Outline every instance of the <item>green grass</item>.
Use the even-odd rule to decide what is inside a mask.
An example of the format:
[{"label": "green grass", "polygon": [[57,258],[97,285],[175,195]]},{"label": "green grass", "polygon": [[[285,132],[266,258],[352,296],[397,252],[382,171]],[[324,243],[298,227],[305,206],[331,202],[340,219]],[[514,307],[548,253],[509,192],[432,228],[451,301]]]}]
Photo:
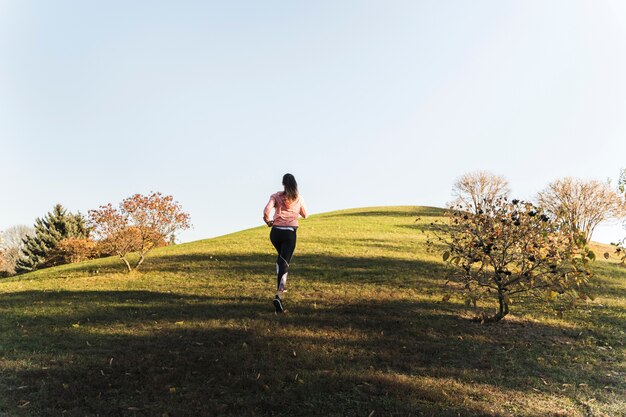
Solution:
[{"label": "green grass", "polygon": [[126,274],[122,262],[113,258],[54,268],[0,281],[0,416],[381,416],[626,416],[626,270],[606,261],[596,261],[596,300],[558,318],[539,305],[513,304],[511,315],[498,325],[479,325],[466,319],[473,313],[458,300],[442,303],[440,287],[446,272],[438,254],[426,252],[424,230],[442,211],[425,207],[382,207],[327,213],[304,220],[298,233],[298,246],[291,267],[286,315],[276,316],[271,302],[275,284],[275,256],[265,226],[221,237],[152,251],[141,272]]}]

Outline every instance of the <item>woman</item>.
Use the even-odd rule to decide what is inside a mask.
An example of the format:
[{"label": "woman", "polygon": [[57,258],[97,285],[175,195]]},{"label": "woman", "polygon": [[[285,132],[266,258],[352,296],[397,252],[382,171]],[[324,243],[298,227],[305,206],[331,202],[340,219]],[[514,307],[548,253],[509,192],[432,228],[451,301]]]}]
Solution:
[{"label": "woman", "polygon": [[[298,217],[307,218],[307,213],[304,201],[299,194],[296,180],[292,174],[284,174],[282,182],[284,187],[284,191],[272,194],[264,210],[263,218],[268,227],[272,227],[270,235],[270,239],[275,248],[278,253],[277,262],[277,291],[273,303],[277,313],[284,313],[285,311],[283,298],[286,291],[286,287],[289,265],[295,249],[296,243],[296,233],[298,226]],[[270,212],[274,209],[273,219],[270,221]]]}]

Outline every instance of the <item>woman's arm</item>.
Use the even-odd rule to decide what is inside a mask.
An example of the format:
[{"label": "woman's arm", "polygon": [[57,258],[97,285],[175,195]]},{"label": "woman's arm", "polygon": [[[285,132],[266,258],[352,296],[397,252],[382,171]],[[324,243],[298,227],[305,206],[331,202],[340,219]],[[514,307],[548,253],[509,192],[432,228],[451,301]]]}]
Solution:
[{"label": "woman's arm", "polygon": [[263,219],[265,223],[269,226],[270,226],[274,223],[270,219],[271,210],[275,207],[275,202],[274,195],[272,195],[264,209],[263,214]]},{"label": "woman's arm", "polygon": [[308,215],[304,200],[302,198],[301,200],[300,211],[299,213],[302,218],[306,219]]}]

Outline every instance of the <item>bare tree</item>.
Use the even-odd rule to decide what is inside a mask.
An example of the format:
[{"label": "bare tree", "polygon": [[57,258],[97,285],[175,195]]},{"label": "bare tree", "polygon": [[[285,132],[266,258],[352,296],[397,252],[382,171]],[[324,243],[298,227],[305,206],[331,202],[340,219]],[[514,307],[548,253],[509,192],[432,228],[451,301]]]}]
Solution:
[{"label": "bare tree", "polygon": [[460,205],[462,210],[477,213],[485,207],[491,206],[496,200],[503,197],[507,197],[510,192],[508,181],[503,176],[497,175],[484,171],[477,171],[466,173],[456,180],[452,190],[453,194],[456,198],[454,205]]},{"label": "bare tree", "polygon": [[558,220],[583,234],[586,240],[589,241],[597,225],[605,221],[623,219],[626,215],[626,204],[623,197],[611,187],[610,183],[593,180],[588,181],[567,177],[552,182],[542,191],[538,193],[537,199],[540,206]]},{"label": "bare tree", "polygon": [[1,270],[11,274],[15,274],[15,266],[22,255],[22,251],[25,246],[24,240],[29,236],[34,235],[34,229],[31,227],[23,225],[17,225],[9,228],[0,234],[0,249],[2,249],[4,261]]}]

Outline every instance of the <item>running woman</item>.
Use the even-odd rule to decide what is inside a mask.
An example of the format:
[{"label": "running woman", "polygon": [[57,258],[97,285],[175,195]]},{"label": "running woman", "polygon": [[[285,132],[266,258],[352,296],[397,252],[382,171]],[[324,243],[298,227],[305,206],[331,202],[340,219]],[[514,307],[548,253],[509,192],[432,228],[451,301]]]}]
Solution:
[{"label": "running woman", "polygon": [[[270,234],[270,239],[278,254],[277,261],[277,291],[273,301],[277,313],[284,313],[284,293],[287,291],[286,286],[289,267],[296,245],[296,232],[298,228],[298,217],[307,218],[307,212],[303,198],[299,195],[297,183],[292,174],[284,174],[282,181],[285,190],[271,195],[269,201],[264,209],[263,218],[268,227],[272,228]],[[270,212],[274,209],[273,219],[270,221]]]}]

